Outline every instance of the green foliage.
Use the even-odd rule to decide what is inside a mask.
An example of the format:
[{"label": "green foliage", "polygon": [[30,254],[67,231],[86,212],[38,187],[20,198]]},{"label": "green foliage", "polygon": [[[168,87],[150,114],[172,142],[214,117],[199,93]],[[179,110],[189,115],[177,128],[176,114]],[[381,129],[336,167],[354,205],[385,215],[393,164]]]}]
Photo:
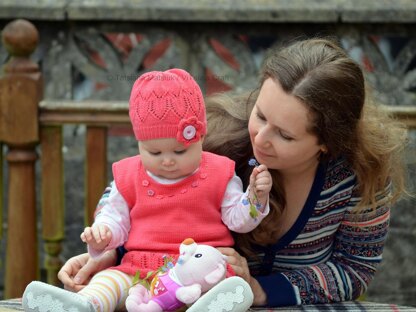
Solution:
[{"label": "green foliage", "polygon": [[132,287],[138,284],[139,284],[143,285],[146,289],[150,290],[152,280],[159,274],[167,272],[169,269],[173,268],[175,260],[173,257],[164,255],[166,256],[163,256],[164,264],[156,270],[154,271],[149,271],[144,278],[140,278],[141,274],[140,270],[137,271],[133,279],[133,283]]}]

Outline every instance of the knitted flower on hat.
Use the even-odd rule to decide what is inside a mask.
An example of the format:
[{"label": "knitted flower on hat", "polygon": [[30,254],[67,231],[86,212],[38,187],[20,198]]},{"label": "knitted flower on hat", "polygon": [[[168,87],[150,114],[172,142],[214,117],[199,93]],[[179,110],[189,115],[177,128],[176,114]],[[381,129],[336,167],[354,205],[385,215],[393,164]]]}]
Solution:
[{"label": "knitted flower on hat", "polygon": [[129,113],[134,132],[136,139],[140,141],[164,138],[174,138],[186,145],[199,141],[202,135],[206,135],[206,120],[205,107],[202,92],[198,85],[191,75],[185,71],[180,69],[173,69],[162,72],[158,71],[149,72],[139,77],[134,84],[131,92],[129,104]]}]

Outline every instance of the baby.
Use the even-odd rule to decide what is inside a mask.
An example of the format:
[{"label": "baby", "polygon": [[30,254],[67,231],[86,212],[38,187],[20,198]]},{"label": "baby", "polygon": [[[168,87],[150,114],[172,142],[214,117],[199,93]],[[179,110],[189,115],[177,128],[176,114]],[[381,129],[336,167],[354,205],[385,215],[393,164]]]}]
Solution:
[{"label": "baby", "polygon": [[164,72],[149,72],[138,78],[134,84],[131,92],[129,113],[134,133],[138,143],[139,155],[124,159],[113,164],[113,181],[107,195],[99,203],[93,225],[84,229],[81,238],[87,245],[91,257],[98,257],[106,251],[123,245],[127,251],[118,266],[107,269],[96,274],[87,286],[76,294],[39,282],[32,282],[26,289],[23,302],[28,311],[37,311],[34,302],[38,300],[43,307],[52,301],[58,301],[65,309],[88,306],[89,311],[113,311],[124,306],[129,289],[133,286],[134,277],[138,271],[142,279],[163,265],[165,256],[178,257],[178,247],[185,238],[192,237],[196,242],[216,247],[233,246],[234,242],[230,231],[245,233],[253,230],[269,212],[268,198],[272,183],[270,174],[263,164],[253,169],[248,189],[244,191],[240,180],[234,172],[234,162],[228,158],[203,151],[202,146],[207,127],[204,101],[201,90],[189,73],[180,69],[172,69]]}]

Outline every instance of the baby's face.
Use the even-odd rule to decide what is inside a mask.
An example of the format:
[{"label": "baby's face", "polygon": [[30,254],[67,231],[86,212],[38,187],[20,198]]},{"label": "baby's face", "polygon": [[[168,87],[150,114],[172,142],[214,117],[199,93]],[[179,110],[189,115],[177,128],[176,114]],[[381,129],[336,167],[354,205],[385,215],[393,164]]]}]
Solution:
[{"label": "baby's face", "polygon": [[177,179],[188,175],[194,172],[199,166],[202,154],[202,140],[201,140],[186,147],[174,138],[164,138],[162,139],[158,139],[142,141],[139,142],[139,148],[142,162],[145,169],[157,176],[168,179]]}]

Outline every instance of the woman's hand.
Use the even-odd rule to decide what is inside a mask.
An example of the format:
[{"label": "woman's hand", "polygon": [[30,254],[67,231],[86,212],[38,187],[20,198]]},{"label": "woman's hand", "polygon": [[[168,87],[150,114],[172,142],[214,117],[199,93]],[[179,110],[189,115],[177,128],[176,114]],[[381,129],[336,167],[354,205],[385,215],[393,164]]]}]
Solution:
[{"label": "woman's hand", "polygon": [[246,258],[242,257],[235,249],[226,247],[219,247],[218,250],[223,254],[227,256],[227,262],[230,264],[234,271],[236,275],[242,278],[248,283],[250,282],[250,277],[251,277],[247,263],[247,262]]},{"label": "woman's hand", "polygon": [[95,260],[90,257],[88,253],[81,254],[73,257],[66,261],[58,273],[58,278],[63,284],[65,289],[72,291],[77,292],[83,288],[87,285],[94,274],[98,272],[111,266],[116,264],[117,255],[115,250],[111,250],[104,253],[99,259]]},{"label": "woman's hand", "polygon": [[241,256],[235,249],[226,247],[221,247],[217,249],[223,254],[227,256],[227,261],[233,269],[236,275],[244,279],[250,286],[253,292],[254,296],[254,300],[253,305],[258,306],[266,305],[267,301],[266,293],[265,293],[260,285],[256,279],[251,276],[247,262],[246,258]]}]

